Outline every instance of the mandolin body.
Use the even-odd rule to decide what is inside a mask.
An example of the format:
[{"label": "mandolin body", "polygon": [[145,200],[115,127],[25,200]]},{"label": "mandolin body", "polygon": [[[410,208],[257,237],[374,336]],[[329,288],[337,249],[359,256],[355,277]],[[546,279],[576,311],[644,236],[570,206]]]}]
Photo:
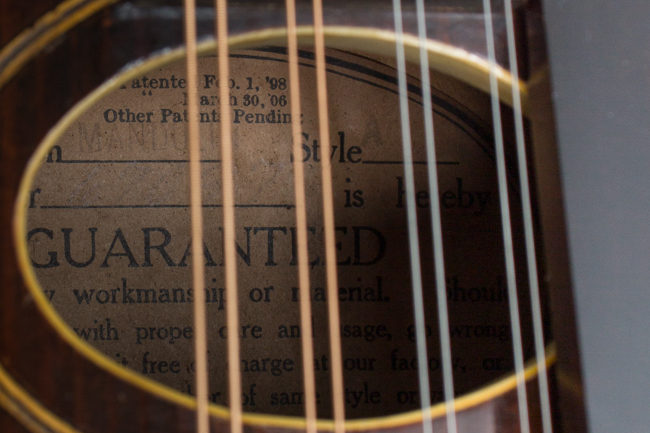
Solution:
[{"label": "mandolin body", "polygon": [[[15,210],[25,169],[41,142],[62,117],[87,95],[132,63],[183,44],[183,13],[179,4],[152,5],[148,2],[125,3],[108,0],[69,0],[65,2],[41,0],[33,2],[3,1],[0,5],[0,181],[0,256],[0,429],[4,432],[195,432],[195,403],[190,397],[170,392],[153,392],[147,382],[135,380],[99,357],[90,357],[55,326],[52,312],[45,311],[28,286],[15,245]],[[527,48],[519,53],[522,80],[528,82],[529,118],[534,146],[529,163],[536,176],[540,234],[537,247],[544,259],[540,272],[549,292],[549,307],[556,349],[548,349],[549,377],[556,432],[585,432],[580,379],[564,233],[557,175],[543,29],[538,5],[531,1],[516,8],[516,22],[521,31],[519,43]],[[487,386],[457,399],[459,431],[475,433],[520,432],[514,375],[505,374]],[[480,8],[468,1],[466,5],[438,5],[429,16],[430,39],[445,43],[452,41],[457,47],[484,57],[486,53]],[[325,23],[331,25],[393,30],[390,4],[336,2],[325,6]],[[261,9],[256,1],[233,3],[230,7],[230,32],[234,36],[283,27],[285,22],[284,3],[275,1]],[[349,421],[347,431],[418,432],[421,428],[421,412],[415,411],[400,415]],[[286,432],[304,429],[305,423],[300,418],[247,414],[244,419],[245,432]],[[541,431],[536,368],[528,366],[526,382],[532,432]],[[213,35],[214,20],[209,4],[200,5],[198,25],[199,40]],[[226,432],[230,429],[226,410],[216,406],[211,409],[211,431]],[[502,15],[495,14],[499,62],[507,63],[504,45],[505,33]],[[444,404],[433,407],[434,432],[446,431]],[[298,25],[311,26],[311,8],[303,3],[298,12]],[[415,16],[410,9],[405,15],[405,30],[415,34]],[[331,430],[331,423],[322,420],[318,430]]]}]

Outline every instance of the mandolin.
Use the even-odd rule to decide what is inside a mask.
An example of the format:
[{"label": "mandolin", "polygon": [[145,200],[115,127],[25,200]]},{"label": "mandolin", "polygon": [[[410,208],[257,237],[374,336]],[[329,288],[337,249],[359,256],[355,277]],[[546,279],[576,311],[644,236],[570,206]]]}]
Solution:
[{"label": "mandolin", "polygon": [[317,431],[586,432],[581,380],[541,6],[537,1],[391,2],[205,2],[69,0],[25,5],[11,1],[0,6],[0,69],[3,289],[0,293],[0,424],[4,431],[67,432]]}]

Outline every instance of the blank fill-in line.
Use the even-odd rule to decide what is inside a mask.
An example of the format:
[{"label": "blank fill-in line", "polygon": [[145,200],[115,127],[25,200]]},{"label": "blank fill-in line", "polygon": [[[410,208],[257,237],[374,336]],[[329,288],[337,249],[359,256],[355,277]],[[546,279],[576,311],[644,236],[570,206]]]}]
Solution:
[{"label": "blank fill-in line", "polygon": [[[189,208],[191,205],[181,204],[176,205],[172,204],[152,204],[150,205],[43,205],[39,207],[42,209],[153,209],[176,208]],[[234,206],[237,208],[278,208],[293,209],[295,205],[289,204],[240,204]],[[202,208],[221,208],[224,206],[220,204],[203,204]]]},{"label": "blank fill-in line", "polygon": [[[189,163],[189,160],[56,160],[55,163],[60,164],[60,163],[65,164],[112,164],[127,163],[131,164],[136,163]],[[201,160],[200,163],[221,163],[221,160]]]},{"label": "blank fill-in line", "polygon": [[[362,163],[364,164],[387,165],[402,165],[405,163],[402,161],[389,161],[367,160],[363,160]],[[459,161],[437,161],[436,164],[439,165],[460,165]],[[426,161],[413,161],[412,164],[415,165],[426,165],[429,163]]]}]

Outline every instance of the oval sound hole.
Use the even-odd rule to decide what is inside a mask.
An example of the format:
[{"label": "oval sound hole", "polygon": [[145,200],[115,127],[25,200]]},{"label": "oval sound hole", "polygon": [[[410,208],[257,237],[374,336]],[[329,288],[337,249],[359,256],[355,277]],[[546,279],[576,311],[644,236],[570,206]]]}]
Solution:
[{"label": "oval sound hole", "polygon": [[[395,72],[389,61],[332,51],[328,71],[332,150],[325,153],[318,132],[313,54],[301,51],[302,118],[290,118],[287,62],[283,48],[233,53],[230,83],[218,83],[215,57],[200,58],[200,84],[203,196],[205,229],[204,248],[209,344],[210,397],[214,403],[227,405],[226,330],[222,232],[219,85],[229,85],[235,161],[237,258],[239,276],[241,359],[244,411],[302,416],[303,402],[292,159],[300,158],[305,166],[308,209],[310,270],[319,417],[331,417],[330,362],[327,321],[320,166],[327,157],[332,161],[336,224],[336,238],[347,417],[354,418],[377,416],[418,409],[419,398],[406,220],[406,200]],[[193,330],[188,166],[185,68],[181,63],[142,72],[83,112],[55,142],[32,182],[28,218],[28,249],[39,284],[52,305],[79,338],[130,370],[184,393],[194,394]],[[488,96],[454,79],[437,74],[433,76],[434,117],[440,189],[439,197],[429,191],[419,81],[411,77],[410,109],[427,327],[428,364],[433,402],[442,400],[442,379],[432,253],[430,205],[434,199],[441,204],[455,386],[458,394],[470,392],[512,370],[511,335]],[[291,122],[301,121],[303,135],[302,154],[291,155]],[[516,181],[510,184],[516,238],[519,210]],[[520,277],[521,315],[529,314],[526,281]],[[524,328],[524,348],[529,351],[532,339]]]}]

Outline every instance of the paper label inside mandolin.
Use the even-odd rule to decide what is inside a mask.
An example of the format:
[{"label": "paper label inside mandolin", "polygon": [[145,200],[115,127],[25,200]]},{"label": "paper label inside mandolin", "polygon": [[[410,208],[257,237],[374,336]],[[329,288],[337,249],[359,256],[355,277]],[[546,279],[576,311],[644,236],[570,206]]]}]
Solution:
[{"label": "paper label inside mandolin", "polygon": [[[292,157],[302,158],[306,173],[314,335],[319,417],[331,417],[330,364],[326,306],[320,164],[329,157],[333,166],[339,283],[347,416],[353,419],[415,410],[419,405],[412,295],[411,291],[400,127],[394,69],[379,61],[331,50],[328,76],[332,148],[327,155],[318,135],[313,62],[310,52],[303,52],[301,67],[303,154],[291,155],[291,124],[287,62],[282,48],[239,52],[231,57],[230,105],[232,115],[240,314],[241,362],[245,411],[302,416],[302,382]],[[55,309],[80,338],[128,369],[188,394],[194,391],[189,195],[186,135],[186,75],[183,63],[144,72],[82,114],[59,139],[33,181],[28,219],[28,247],[39,283]],[[426,315],[432,401],[443,399],[432,253],[430,203],[438,199],[441,205],[455,386],[458,394],[470,391],[510,371],[513,361],[488,96],[449,77],[434,74],[434,115],[440,189],[439,197],[432,198],[428,184],[419,80],[411,78],[410,105]],[[215,58],[202,58],[199,62],[203,196],[205,231],[204,242],[210,366],[210,394],[213,402],[227,404],[227,388],[224,274],[222,244],[222,208],[217,67]],[[525,278],[520,278],[522,316],[529,313]],[[524,350],[531,350],[530,338],[524,329]],[[513,205],[518,198],[514,180],[511,187]]]}]

